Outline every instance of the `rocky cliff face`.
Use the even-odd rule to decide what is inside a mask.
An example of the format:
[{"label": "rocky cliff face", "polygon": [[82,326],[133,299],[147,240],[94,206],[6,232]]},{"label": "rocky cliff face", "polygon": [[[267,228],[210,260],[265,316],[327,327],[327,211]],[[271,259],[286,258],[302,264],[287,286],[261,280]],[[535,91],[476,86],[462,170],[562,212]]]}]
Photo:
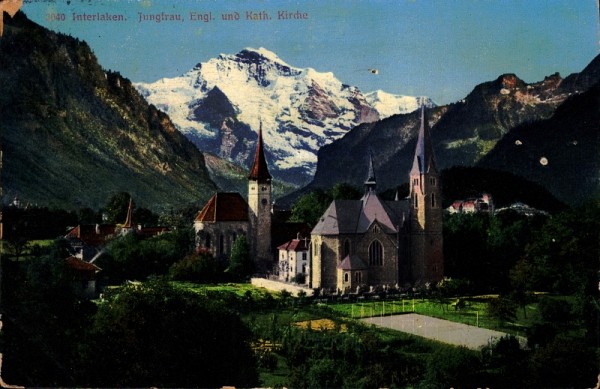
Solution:
[{"label": "rocky cliff face", "polygon": [[545,187],[560,200],[568,204],[581,204],[600,195],[600,83],[597,83],[585,92],[574,94],[559,107],[551,118],[533,123],[525,123],[512,129],[497,144],[494,149],[479,162],[478,166],[511,172]]},{"label": "rocky cliff face", "polygon": [[[477,85],[470,94],[457,103],[428,110],[428,114],[438,167],[443,169],[454,166],[474,166],[480,163],[486,167],[493,167],[521,175],[548,187],[556,197],[566,202],[580,201],[596,189],[583,185],[574,185],[576,193],[566,188],[571,179],[579,174],[568,169],[546,169],[544,174],[538,175],[517,159],[513,160],[505,150],[505,142],[516,142],[512,137],[512,130],[528,123],[543,121],[539,128],[531,133],[539,137],[535,144],[567,141],[555,130],[543,135],[543,129],[553,127],[554,121],[548,121],[563,104],[573,106],[572,99],[583,99],[579,104],[594,112],[583,116],[587,122],[594,121],[588,116],[597,114],[600,105],[594,105],[594,96],[582,94],[583,89],[600,81],[600,62],[597,56],[581,73],[571,75],[564,79],[558,74],[551,75],[539,82],[528,84],[513,74],[505,74],[492,81]],[[418,127],[417,114],[395,116],[378,122],[359,125],[342,138],[321,149],[315,178],[306,190],[315,187],[327,188],[338,182],[345,182],[360,186],[366,175],[368,149],[373,150],[378,178],[378,186],[382,189],[394,187],[406,181],[412,159]],[[597,148],[595,157],[586,153],[575,153],[572,148],[554,148],[562,157],[554,157],[574,166],[591,166],[586,161],[598,159]],[[579,120],[564,113],[560,123],[567,128]],[[588,128],[582,137],[586,143],[597,145],[588,138],[599,135]],[[596,176],[588,169],[586,175],[588,180],[596,180]],[[556,176],[552,177],[545,174],[552,170]],[[493,150],[493,154],[485,158]]]},{"label": "rocky cliff face", "polygon": [[251,161],[257,131],[262,122],[267,157],[273,176],[297,184],[305,183],[312,178],[316,165],[316,154],[321,147],[341,137],[356,125],[375,121],[386,116],[415,109],[417,105],[415,97],[387,95],[385,100],[374,98],[370,101],[358,88],[343,84],[331,73],[321,73],[309,68],[303,69],[290,66],[270,51],[262,49],[246,49],[234,55],[221,55],[197,66],[180,77],[160,80],[150,84],[135,84],[138,89],[148,101],[170,115],[177,127],[202,150],[206,150],[247,167]]},{"label": "rocky cliff face", "polygon": [[0,39],[0,79],[1,145],[4,156],[2,177],[5,199],[17,196],[24,202],[70,209],[85,207],[99,208],[115,193],[122,191],[130,192],[138,205],[158,210],[180,207],[189,203],[206,200],[216,188],[206,169],[203,156],[192,143],[179,132],[166,114],[149,105],[132,86],[131,82],[118,74],[102,69],[87,44],[67,36],[51,32],[30,21],[20,12],[12,19],[6,19],[4,34]]}]

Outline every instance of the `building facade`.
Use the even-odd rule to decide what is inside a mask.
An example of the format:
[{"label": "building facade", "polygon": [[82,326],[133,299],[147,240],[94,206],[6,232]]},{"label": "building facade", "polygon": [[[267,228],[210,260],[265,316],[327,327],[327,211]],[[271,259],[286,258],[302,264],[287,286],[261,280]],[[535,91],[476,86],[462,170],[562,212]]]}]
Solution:
[{"label": "building facade", "polygon": [[209,252],[217,258],[225,259],[229,257],[235,240],[242,235],[246,236],[251,254],[255,260],[258,270],[264,272],[270,269],[273,258],[273,251],[271,246],[272,222],[272,193],[271,176],[268,169],[264,152],[261,127],[259,131],[254,161],[248,179],[248,197],[247,201],[238,193],[230,193],[218,192],[213,195],[198,214],[194,223],[197,248]]},{"label": "building facade", "polygon": [[[302,284],[306,283],[306,274],[308,273],[309,241],[307,238],[301,240],[299,236],[296,238],[278,246],[278,280],[285,282],[295,281]],[[299,281],[298,276],[301,276]]]},{"label": "building facade", "polygon": [[360,200],[334,200],[327,209],[311,232],[311,245],[310,286],[346,292],[353,291],[359,286],[376,285],[423,284],[443,279],[443,254],[441,189],[427,122],[422,107],[421,120],[413,164],[410,174],[410,196],[405,200],[386,201],[378,196],[372,155],[370,159],[364,194]]}]

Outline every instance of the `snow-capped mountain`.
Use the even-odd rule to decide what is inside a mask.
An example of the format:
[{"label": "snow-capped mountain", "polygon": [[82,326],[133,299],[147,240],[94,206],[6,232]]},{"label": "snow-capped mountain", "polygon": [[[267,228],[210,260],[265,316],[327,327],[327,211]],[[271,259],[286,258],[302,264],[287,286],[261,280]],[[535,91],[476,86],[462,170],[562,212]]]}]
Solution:
[{"label": "snow-capped mountain", "polygon": [[250,165],[258,129],[262,125],[267,157],[275,177],[298,184],[305,183],[315,174],[318,150],[323,146],[341,137],[352,128],[361,123],[375,121],[394,114],[409,112],[416,109],[421,98],[393,95],[380,91],[365,95],[356,87],[343,84],[330,72],[322,73],[310,68],[297,68],[289,65],[272,52],[263,48],[255,49],[248,48],[234,55],[222,54],[218,57],[197,65],[191,70],[179,77],[162,79],[152,83],[137,83],[136,87],[149,102],[168,114],[177,127],[203,151],[208,151],[246,166]]},{"label": "snow-capped mountain", "polygon": [[366,101],[379,113],[381,119],[383,119],[398,114],[406,114],[415,111],[422,105],[424,105],[429,108],[435,107],[436,105],[429,97],[419,97],[391,94],[378,89],[377,91],[366,93],[365,96]]}]

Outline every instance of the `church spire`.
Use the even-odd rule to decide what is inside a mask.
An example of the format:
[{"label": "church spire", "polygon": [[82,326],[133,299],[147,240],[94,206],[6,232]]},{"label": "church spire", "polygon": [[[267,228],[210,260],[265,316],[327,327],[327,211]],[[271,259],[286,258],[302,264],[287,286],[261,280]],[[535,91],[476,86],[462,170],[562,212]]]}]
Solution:
[{"label": "church spire", "polygon": [[373,157],[371,150],[369,153],[369,165],[367,177],[366,181],[364,183],[366,192],[374,192],[376,187],[376,179],[374,170]]},{"label": "church spire", "polygon": [[129,229],[133,227],[133,221],[132,217],[133,209],[133,205],[132,198],[130,197],[127,214],[126,220],[123,226],[124,229]]},{"label": "church spire", "polygon": [[411,176],[427,173],[436,170],[430,133],[428,121],[425,116],[425,106],[421,105],[421,120],[415,153],[415,154],[411,171]]},{"label": "church spire", "polygon": [[263,148],[262,135],[262,123],[261,121],[258,135],[258,139],[256,148],[254,161],[248,178],[252,180],[270,180],[271,178],[267,165]]}]

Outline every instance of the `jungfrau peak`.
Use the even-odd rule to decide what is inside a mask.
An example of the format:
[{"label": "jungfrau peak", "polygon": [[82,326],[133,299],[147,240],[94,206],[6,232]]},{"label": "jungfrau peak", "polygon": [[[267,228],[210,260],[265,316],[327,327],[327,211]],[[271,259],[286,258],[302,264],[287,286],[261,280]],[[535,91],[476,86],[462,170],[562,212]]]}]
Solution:
[{"label": "jungfrau peak", "polygon": [[220,155],[249,168],[256,139],[256,131],[261,120],[267,155],[275,177],[298,184],[304,183],[311,179],[316,169],[317,153],[321,147],[343,136],[352,128],[361,123],[375,121],[394,114],[409,112],[416,109],[421,98],[391,95],[378,91],[376,97],[369,100],[358,88],[343,84],[330,72],[323,73],[310,68],[296,68],[286,63],[274,53],[264,48],[255,49],[247,48],[234,55],[224,54],[200,64],[181,76],[173,78],[164,78],[152,83],[137,83],[136,87],[148,101],[167,113],[182,132],[195,143],[200,150]]}]

